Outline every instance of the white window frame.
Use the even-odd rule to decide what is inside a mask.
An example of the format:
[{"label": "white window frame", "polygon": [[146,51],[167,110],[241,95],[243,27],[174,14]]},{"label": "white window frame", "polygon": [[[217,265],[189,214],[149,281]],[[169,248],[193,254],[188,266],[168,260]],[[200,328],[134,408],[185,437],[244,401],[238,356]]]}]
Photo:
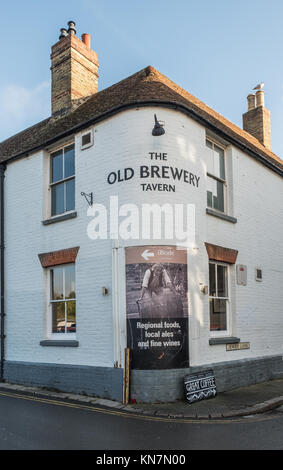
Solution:
[{"label": "white window frame", "polygon": [[[227,216],[228,210],[228,198],[227,193],[228,195],[227,178],[227,174],[226,153],[226,148],[211,138],[210,137],[206,137],[205,141],[205,145],[208,150],[213,151],[214,146],[216,146],[223,150],[224,154],[224,165],[225,179],[223,179],[219,177],[214,175],[208,171],[207,172],[207,179],[210,178],[223,184],[223,202],[224,210],[222,211],[213,207],[208,206],[207,201],[206,199],[206,202],[207,208],[219,213],[220,214],[226,214]],[[211,143],[213,147],[212,149],[208,149],[207,145],[207,141]],[[207,198],[207,194],[208,190],[207,188],[206,196]]]},{"label": "white window frame", "polygon": [[[230,281],[231,277],[231,273],[230,271],[231,267],[229,264],[211,260],[209,260],[209,265],[212,264],[218,266],[223,266],[227,268],[227,291],[228,297],[219,297],[210,295],[210,278],[209,281],[209,306],[208,304],[209,312],[209,325],[210,337],[222,337],[231,336],[232,319],[231,318],[232,314],[231,303],[231,283]],[[226,300],[227,309],[226,314],[226,330],[214,331],[210,329],[211,324],[210,319],[210,299],[215,299]],[[215,276],[216,284],[216,293],[217,291],[217,276]]]},{"label": "white window frame", "polygon": [[52,306],[54,303],[65,302],[65,317],[66,315],[66,303],[69,301],[76,301],[76,326],[77,324],[77,289],[76,292],[76,297],[71,299],[65,299],[65,270],[63,269],[63,280],[64,298],[56,301],[52,299],[52,270],[58,268],[64,268],[71,265],[75,265],[75,288],[76,286],[76,263],[65,263],[67,264],[52,266],[47,268],[47,289],[48,295],[47,318],[47,337],[52,340],[72,340],[76,339],[76,333],[52,333]]},{"label": "white window frame", "polygon": [[[61,216],[67,214],[75,212],[76,201],[75,196],[75,188],[74,191],[74,200],[75,204],[73,209],[56,214],[52,214],[52,187],[60,184],[61,183],[65,183],[73,179],[76,185],[76,161],[75,142],[71,141],[49,151],[49,193],[50,191],[49,200],[50,198],[49,205],[49,218],[56,218]],[[52,183],[52,164],[53,154],[62,150],[63,152],[63,163],[64,161],[64,152],[66,148],[74,145],[74,164],[75,162],[74,171],[74,175],[62,179]],[[66,189],[65,191],[66,186],[64,184],[64,209],[66,206]],[[63,167],[64,169],[64,162]]]}]

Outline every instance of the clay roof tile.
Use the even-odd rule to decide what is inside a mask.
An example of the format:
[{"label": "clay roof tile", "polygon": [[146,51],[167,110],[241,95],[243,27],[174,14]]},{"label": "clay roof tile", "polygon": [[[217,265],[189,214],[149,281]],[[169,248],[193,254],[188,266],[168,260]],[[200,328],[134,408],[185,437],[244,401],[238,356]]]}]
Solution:
[{"label": "clay roof tile", "polygon": [[0,143],[0,161],[4,162],[33,152],[59,139],[68,133],[70,134],[86,127],[93,123],[106,118],[110,115],[136,105],[149,105],[174,106],[191,114],[196,118],[202,120],[204,124],[210,125],[236,144],[240,144],[243,148],[257,155],[283,172],[283,161],[275,154],[262,145],[257,139],[231,122],[172,81],[153,67],[149,66],[144,69],[125,79],[91,96],[70,112],[60,116],[48,118]]}]

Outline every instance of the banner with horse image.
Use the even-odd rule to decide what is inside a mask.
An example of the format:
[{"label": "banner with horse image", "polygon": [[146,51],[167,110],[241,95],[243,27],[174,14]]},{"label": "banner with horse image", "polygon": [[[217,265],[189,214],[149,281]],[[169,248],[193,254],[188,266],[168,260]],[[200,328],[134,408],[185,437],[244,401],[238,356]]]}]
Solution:
[{"label": "banner with horse image", "polygon": [[140,370],[185,368],[189,366],[188,323],[188,291],[187,268],[187,249],[178,249],[174,246],[139,246],[126,248],[126,304],[127,326],[127,346],[132,351],[131,368]]}]

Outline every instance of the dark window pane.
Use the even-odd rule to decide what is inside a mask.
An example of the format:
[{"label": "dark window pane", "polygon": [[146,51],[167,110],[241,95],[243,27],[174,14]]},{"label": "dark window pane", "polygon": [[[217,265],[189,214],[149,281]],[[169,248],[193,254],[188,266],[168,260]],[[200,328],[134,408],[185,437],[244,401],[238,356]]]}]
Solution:
[{"label": "dark window pane", "polygon": [[91,143],[91,134],[90,132],[88,133],[83,135],[82,138],[82,146],[83,146],[87,145]]},{"label": "dark window pane", "polygon": [[221,177],[224,181],[225,179],[225,169],[224,156],[224,152],[220,157],[220,179]]},{"label": "dark window pane", "polygon": [[213,331],[226,331],[227,329],[227,301],[225,300],[216,299],[210,298],[210,330]]},{"label": "dark window pane", "polygon": [[212,192],[208,191],[207,192],[207,207],[213,208],[211,207],[213,207],[212,203],[213,205],[213,197]]},{"label": "dark window pane", "polygon": [[74,175],[75,173],[75,166],[74,149],[74,145],[67,147],[64,150],[64,178],[67,178]]},{"label": "dark window pane", "polygon": [[65,302],[57,302],[52,304],[52,333],[65,333],[65,328],[66,324],[65,317]]},{"label": "dark window pane", "polygon": [[70,333],[75,333],[76,331],[76,302],[74,301],[68,301],[67,304],[67,332]]},{"label": "dark window pane", "polygon": [[224,184],[218,181],[217,182],[217,196],[213,196],[213,205],[214,209],[224,212]]},{"label": "dark window pane", "polygon": [[76,297],[75,288],[75,265],[70,265],[65,267],[65,298],[68,299],[74,298]]},{"label": "dark window pane", "polygon": [[68,181],[65,183],[66,187],[66,211],[74,210],[75,208],[75,180],[73,179],[69,181]]},{"label": "dark window pane", "polygon": [[261,269],[257,269],[256,271],[256,275],[257,279],[260,279],[261,281],[262,277],[262,270]]},{"label": "dark window pane", "polygon": [[209,295],[212,296],[216,296],[216,286],[215,269],[215,264],[211,264],[210,262],[209,267]]},{"label": "dark window pane", "polygon": [[61,151],[59,151],[52,154],[52,182],[56,182],[62,179],[63,179],[63,152]]},{"label": "dark window pane", "polygon": [[53,269],[51,272],[51,279],[52,287],[51,292],[52,300],[59,300],[64,298],[63,277],[63,268],[58,267],[58,268]]},{"label": "dark window pane", "polygon": [[213,178],[208,176],[207,179],[207,199],[208,207],[214,208],[213,207],[213,203],[214,197],[217,197],[217,180]]},{"label": "dark window pane", "polygon": [[212,145],[208,140],[206,143],[206,147],[210,150],[208,150],[206,156],[207,154],[207,172],[211,174],[214,174],[214,167]]},{"label": "dark window pane", "polygon": [[60,183],[51,187],[51,214],[52,216],[63,213],[64,211],[64,183]]},{"label": "dark window pane", "polygon": [[214,175],[223,179],[225,179],[225,175],[224,156],[224,150],[220,148],[215,145],[214,147],[215,157],[215,162]]},{"label": "dark window pane", "polygon": [[218,265],[217,268],[217,275],[218,297],[228,297],[227,275],[227,268],[226,266]]}]

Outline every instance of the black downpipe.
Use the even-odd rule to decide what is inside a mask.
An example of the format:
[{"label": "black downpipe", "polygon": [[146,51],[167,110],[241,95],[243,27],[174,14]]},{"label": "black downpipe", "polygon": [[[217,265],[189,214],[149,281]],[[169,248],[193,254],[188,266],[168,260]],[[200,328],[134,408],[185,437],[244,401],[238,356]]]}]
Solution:
[{"label": "black downpipe", "polygon": [[5,287],[4,268],[4,215],[4,188],[5,168],[5,164],[0,164],[0,277],[1,275],[0,282],[1,298],[0,302],[1,328],[1,357],[0,382],[4,382],[4,372],[5,350],[5,298],[4,291]]}]

